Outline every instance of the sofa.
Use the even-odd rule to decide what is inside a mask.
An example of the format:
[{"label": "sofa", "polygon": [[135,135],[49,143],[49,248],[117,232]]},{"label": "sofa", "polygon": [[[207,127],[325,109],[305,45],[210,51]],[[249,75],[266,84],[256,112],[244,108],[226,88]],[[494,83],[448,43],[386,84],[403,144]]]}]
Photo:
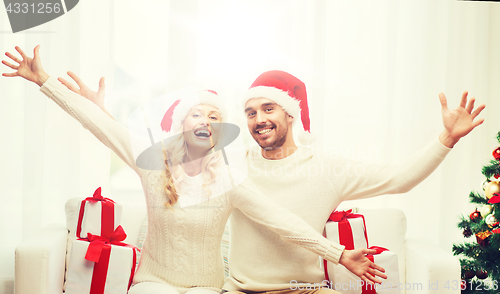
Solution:
[{"label": "sofa", "polygon": [[[460,265],[458,260],[448,252],[425,240],[415,238],[411,239],[406,239],[406,219],[404,214],[401,210],[393,209],[358,209],[354,208],[353,212],[360,213],[365,216],[369,244],[385,247],[398,254],[401,287],[401,294],[428,294],[435,293],[456,294],[460,293]],[[15,267],[15,294],[63,294],[67,257],[72,243],[76,238],[75,233],[79,207],[81,199],[74,198],[67,201],[66,208],[67,224],[52,224],[45,227],[35,235],[23,242],[16,248]],[[147,224],[146,217],[146,208],[144,203],[121,203],[123,207],[121,224],[128,236],[124,242],[141,247],[145,234]],[[221,244],[227,271],[227,256],[230,245],[227,229]]]}]

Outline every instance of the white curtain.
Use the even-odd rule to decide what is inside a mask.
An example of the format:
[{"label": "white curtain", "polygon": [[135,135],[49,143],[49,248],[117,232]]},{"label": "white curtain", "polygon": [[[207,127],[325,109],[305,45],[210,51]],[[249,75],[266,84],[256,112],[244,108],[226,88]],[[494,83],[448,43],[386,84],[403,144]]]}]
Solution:
[{"label": "white curtain", "polygon": [[[97,187],[101,186],[109,192],[110,153],[106,148],[77,122],[39,91],[39,87],[20,78],[10,78],[0,77],[0,151],[1,157],[0,185],[1,189],[0,220],[0,293],[13,293],[14,265],[14,252],[16,245],[50,223],[65,223],[64,205],[67,199],[75,197],[83,198],[90,196]],[[2,59],[8,60],[3,53],[7,51],[17,53],[14,48],[18,44],[29,56],[33,56],[33,48],[38,44],[42,45],[40,51],[44,68],[51,75],[69,78],[65,72],[71,70],[96,86],[101,74],[112,78],[113,60],[113,1],[90,1],[86,0],[80,3],[71,11],[55,20],[26,31],[12,34],[6,12],[0,8],[0,47],[2,51]],[[2,65],[1,72],[12,72],[12,70]],[[112,79],[108,79],[108,83],[112,86]]]},{"label": "white curtain", "polygon": [[[16,44],[31,54],[34,46],[39,43],[45,68],[52,75],[63,76],[68,69],[74,71],[95,89],[101,75],[107,78],[107,105],[111,113],[124,124],[135,107],[166,92],[190,85],[213,89],[230,98],[236,120],[243,125],[242,133],[250,143],[238,98],[260,73],[274,68],[288,71],[304,81],[308,90],[312,130],[319,144],[344,156],[371,162],[398,163],[437,138],[442,128],[438,92],[447,94],[450,107],[456,107],[464,89],[487,107],[481,116],[486,122],[458,144],[435,173],[408,194],[384,196],[346,203],[342,207],[393,207],[403,209],[408,219],[408,235],[424,238],[451,252],[451,243],[463,240],[460,229],[455,228],[460,214],[469,214],[475,208],[467,201],[470,190],[479,190],[482,180],[481,167],[489,161],[493,149],[497,147],[495,136],[500,129],[500,119],[496,112],[500,105],[498,81],[500,77],[500,7],[496,3],[447,0],[376,1],[360,0],[275,0],[269,1],[191,0],[97,1],[83,0],[69,13],[53,21],[23,33],[11,34],[5,13],[0,24],[0,49],[11,52]],[[140,193],[140,187],[133,174],[111,155],[111,180],[109,152],[85,130],[38,91],[37,86],[18,79],[0,78],[0,125],[2,161],[0,220],[0,293],[11,293],[15,246],[44,225],[54,222],[64,222],[64,204],[67,198],[88,196],[99,185],[112,197],[132,199]]]}]

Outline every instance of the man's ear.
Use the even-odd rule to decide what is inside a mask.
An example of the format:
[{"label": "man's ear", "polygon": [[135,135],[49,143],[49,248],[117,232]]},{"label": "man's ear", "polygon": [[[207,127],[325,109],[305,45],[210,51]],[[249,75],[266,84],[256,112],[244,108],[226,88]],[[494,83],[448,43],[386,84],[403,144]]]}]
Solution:
[{"label": "man's ear", "polygon": [[287,122],[288,124],[292,124],[294,119],[294,117],[288,114],[287,115]]}]

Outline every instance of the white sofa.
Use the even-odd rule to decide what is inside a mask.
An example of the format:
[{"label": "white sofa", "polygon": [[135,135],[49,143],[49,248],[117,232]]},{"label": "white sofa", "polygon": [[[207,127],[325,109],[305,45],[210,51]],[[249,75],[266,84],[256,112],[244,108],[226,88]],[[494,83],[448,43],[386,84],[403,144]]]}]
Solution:
[{"label": "white sofa", "polygon": [[[402,286],[401,294],[460,293],[460,266],[458,260],[449,253],[424,240],[406,239],[406,219],[404,213],[400,210],[393,209],[361,210],[356,211],[365,215],[369,244],[385,247],[398,254],[400,271],[400,278]],[[66,205],[67,224],[52,224],[42,229],[39,233],[19,245],[16,250],[15,289],[15,294],[62,294],[65,274],[65,262],[67,249],[75,238],[75,230],[80,199],[69,199]],[[137,245],[144,223],[147,212],[143,203],[123,203],[122,224],[128,236],[124,242]],[[223,246],[223,251],[227,251],[227,246]],[[448,289],[444,286],[448,285]]]}]

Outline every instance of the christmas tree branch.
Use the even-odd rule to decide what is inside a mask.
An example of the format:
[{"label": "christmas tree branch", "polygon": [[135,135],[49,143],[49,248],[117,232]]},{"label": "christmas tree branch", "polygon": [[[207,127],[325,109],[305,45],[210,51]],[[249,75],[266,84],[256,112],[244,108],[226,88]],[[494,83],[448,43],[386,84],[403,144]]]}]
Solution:
[{"label": "christmas tree branch", "polygon": [[485,165],[482,169],[482,174],[488,179],[496,175],[500,174],[500,166],[499,161],[495,160],[491,160],[489,165]]},{"label": "christmas tree branch", "polygon": [[471,203],[480,204],[487,204],[488,199],[485,199],[487,198],[481,196],[476,192],[472,192],[469,194],[469,198]]}]

